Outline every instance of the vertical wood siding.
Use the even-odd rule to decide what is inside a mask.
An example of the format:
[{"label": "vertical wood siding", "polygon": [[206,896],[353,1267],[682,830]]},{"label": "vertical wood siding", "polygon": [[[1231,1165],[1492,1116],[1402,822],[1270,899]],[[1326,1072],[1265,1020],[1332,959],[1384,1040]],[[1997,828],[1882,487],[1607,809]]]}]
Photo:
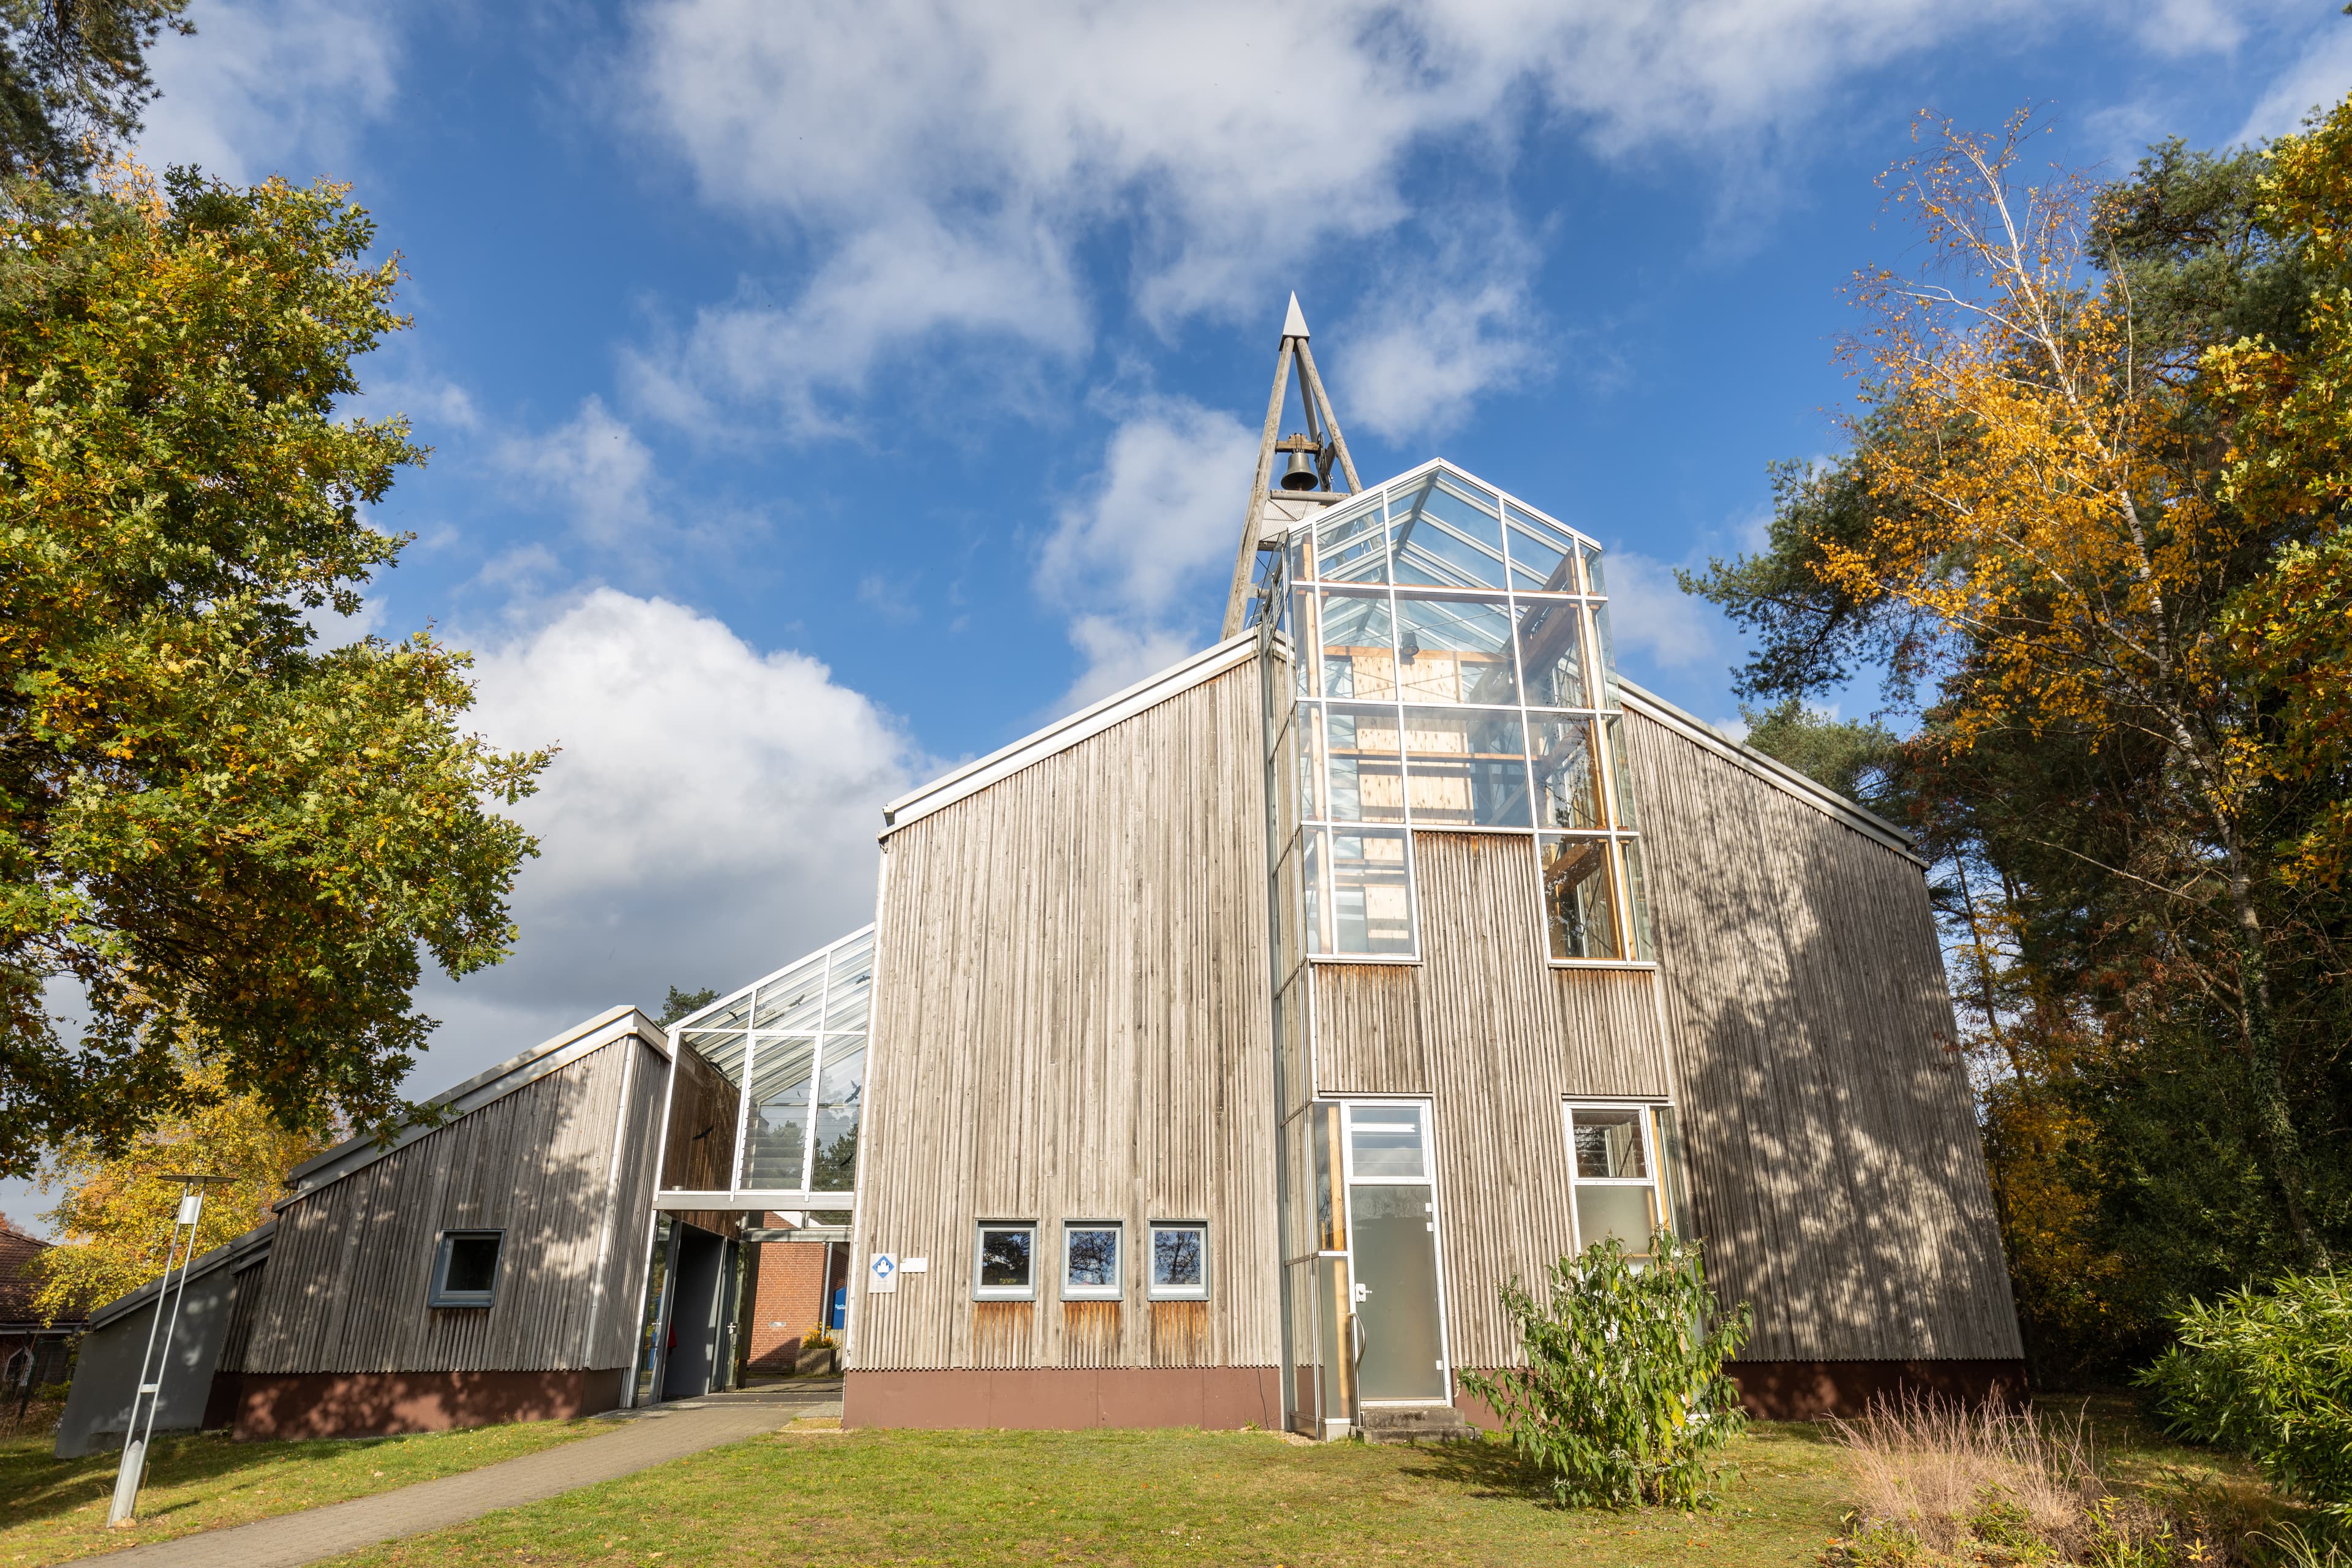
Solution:
[{"label": "vertical wood siding", "polygon": [[1664,1097],[1670,1080],[1659,1038],[1653,975],[1643,971],[1551,968],[1539,917],[1538,853],[1532,837],[1422,832],[1413,840],[1423,962],[1415,966],[1315,964],[1318,1088],[1325,1095],[1426,1095],[1432,1100],[1450,1353],[1458,1366],[1507,1365],[1516,1342],[1497,1303],[1498,1286],[1516,1273],[1527,1280],[1573,1246],[1562,1101],[1572,1097]]},{"label": "vertical wood siding", "polygon": [[[650,1203],[664,1060],[635,1037],[624,1037],[283,1207],[266,1269],[240,1279],[261,1284],[241,1365],[254,1373],[603,1369],[628,1363],[645,1272],[638,1226]],[[435,1310],[426,1305],[437,1234],[446,1228],[503,1228],[495,1303],[488,1309]],[[612,1166],[626,1079],[629,1104],[616,1202]]]},{"label": "vertical wood siding", "polygon": [[[853,1356],[861,1369],[1187,1364],[1273,1365],[1278,1352],[1260,674],[1250,662],[1189,689],[891,834],[880,910],[856,1257],[882,1249],[930,1261],[887,1295],[858,1289]],[[1072,1316],[1056,1300],[1062,1221],[1119,1220],[1126,1238],[1126,1297],[1115,1334],[1092,1311]],[[976,1309],[970,1294],[975,1226],[982,1218],[1038,1223],[1037,1310]],[[1211,1302],[1202,1310],[1147,1314],[1144,1276],[1150,1220],[1207,1221]]]},{"label": "vertical wood siding", "polygon": [[1655,721],[1633,712],[1626,721],[1644,835],[1694,1207],[1719,1294],[1757,1307],[1749,1360],[2012,1358],[2021,1353],[1993,1207],[1922,873],[1913,862]]}]

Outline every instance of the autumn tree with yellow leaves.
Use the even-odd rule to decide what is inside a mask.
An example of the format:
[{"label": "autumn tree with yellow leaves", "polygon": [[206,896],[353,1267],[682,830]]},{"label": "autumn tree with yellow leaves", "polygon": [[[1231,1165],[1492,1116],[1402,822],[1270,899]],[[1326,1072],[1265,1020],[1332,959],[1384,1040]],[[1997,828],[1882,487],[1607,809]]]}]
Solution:
[{"label": "autumn tree with yellow leaves", "polygon": [[1916,223],[1921,266],[1860,274],[1853,292],[1869,322],[1845,347],[1862,392],[1846,458],[1824,468],[1781,465],[1769,548],[1686,578],[1760,637],[1743,689],[1793,702],[1875,665],[1916,730],[1878,749],[1874,806],[1909,820],[1934,862],[1954,994],[1979,1053],[1983,1122],[2022,1314],[2044,1375],[2143,1353],[2172,1299],[2289,1268],[2325,1268],[2352,1240],[2352,1015],[2343,985],[2352,919],[2344,877],[2352,748],[2352,571],[2341,530],[2347,489],[2351,103],[2269,149],[2211,156],[2167,142],[2122,182],[2033,165],[2028,119],[1989,135],[1924,118],[1919,153],[1889,172],[1890,200]]}]

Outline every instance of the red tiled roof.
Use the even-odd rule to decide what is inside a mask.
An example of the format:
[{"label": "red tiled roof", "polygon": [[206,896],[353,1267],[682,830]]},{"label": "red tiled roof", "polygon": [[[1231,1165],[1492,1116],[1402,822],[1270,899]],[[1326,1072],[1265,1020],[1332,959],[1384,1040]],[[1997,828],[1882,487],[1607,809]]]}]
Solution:
[{"label": "red tiled roof", "polygon": [[38,1286],[30,1274],[30,1265],[50,1245],[17,1228],[4,1216],[0,1216],[0,1321],[22,1321],[34,1316],[31,1300]]}]

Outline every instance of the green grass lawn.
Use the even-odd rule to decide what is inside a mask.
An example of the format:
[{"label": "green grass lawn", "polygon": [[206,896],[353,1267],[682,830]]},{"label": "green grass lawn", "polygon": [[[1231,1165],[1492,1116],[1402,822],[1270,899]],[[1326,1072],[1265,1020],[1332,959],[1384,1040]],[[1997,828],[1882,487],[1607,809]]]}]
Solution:
[{"label": "green grass lawn", "polygon": [[1561,1511],[1531,1489],[1498,1443],[1411,1447],[1295,1444],[1267,1434],[1183,1431],[1036,1433],[790,1430],[340,1561],[351,1564],[788,1563],[1415,1564],[1574,1563],[1582,1568],[1698,1563],[1725,1568],[1810,1563],[1837,1530],[1843,1497],[1835,1449],[1817,1427],[1759,1425],[1734,1450],[1742,1474],[1712,1513]]},{"label": "green grass lawn", "polygon": [[533,1423],[390,1438],[237,1444],[220,1433],[157,1438],[135,1525],[117,1531],[105,1528],[120,1452],[64,1460],[52,1456],[53,1438],[46,1435],[0,1440],[0,1568],[56,1563],[367,1495],[470,1469],[609,1429],[604,1423],[583,1421]]}]

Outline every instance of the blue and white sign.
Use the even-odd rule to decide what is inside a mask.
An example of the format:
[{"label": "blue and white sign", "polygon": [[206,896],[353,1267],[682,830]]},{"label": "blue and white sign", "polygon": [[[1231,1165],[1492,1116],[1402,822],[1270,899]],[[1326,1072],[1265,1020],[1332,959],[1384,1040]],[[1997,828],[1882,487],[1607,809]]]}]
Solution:
[{"label": "blue and white sign", "polygon": [[880,1252],[873,1255],[869,1267],[869,1293],[895,1293],[900,1270],[895,1254]]}]

